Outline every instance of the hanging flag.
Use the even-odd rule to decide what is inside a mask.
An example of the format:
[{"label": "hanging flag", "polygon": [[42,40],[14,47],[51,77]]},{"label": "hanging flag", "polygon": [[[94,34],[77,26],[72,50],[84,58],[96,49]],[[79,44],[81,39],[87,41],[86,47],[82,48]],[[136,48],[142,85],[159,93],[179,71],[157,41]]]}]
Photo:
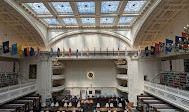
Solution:
[{"label": "hanging flag", "polygon": [[69,48],[69,51],[68,56],[72,57],[71,56],[71,48]]},{"label": "hanging flag", "polygon": [[182,33],[182,37],[187,37],[187,34],[183,32]]},{"label": "hanging flag", "polygon": [[164,51],[165,45],[165,43],[159,42],[159,47],[160,45],[159,49],[160,51]]},{"label": "hanging flag", "polygon": [[155,53],[159,54],[157,53],[159,53],[159,49],[160,45],[156,43],[155,44]]},{"label": "hanging flag", "polygon": [[12,54],[15,55],[17,54],[17,44],[13,44],[12,47]]},{"label": "hanging flag", "polygon": [[113,57],[114,55],[114,46],[113,48]]},{"label": "hanging flag", "polygon": [[65,49],[63,47],[62,57],[66,56],[65,55]]},{"label": "hanging flag", "polygon": [[60,55],[60,48],[57,48],[57,57],[61,56]]},{"label": "hanging flag", "polygon": [[151,46],[151,55],[155,55],[155,47],[153,46]]},{"label": "hanging flag", "polygon": [[78,58],[78,50],[77,48],[76,54],[76,58]]},{"label": "hanging flag", "polygon": [[120,56],[120,50],[118,46],[118,56]]},{"label": "hanging flag", "polygon": [[145,49],[145,53],[147,57],[149,55],[148,50],[148,45]]},{"label": "hanging flag", "polygon": [[180,49],[182,49],[182,45],[183,45],[186,38],[184,37],[175,36],[175,48],[182,50]]},{"label": "hanging flag", "polygon": [[27,56],[30,56],[30,50],[28,46],[27,49]]},{"label": "hanging flag", "polygon": [[22,55],[22,45],[18,45],[17,48],[17,53],[19,56]]},{"label": "hanging flag", "polygon": [[125,48],[125,56],[127,56],[128,55],[127,48],[126,46]]},{"label": "hanging flag", "polygon": [[40,54],[40,48],[37,47],[37,49],[35,53],[35,56],[39,56]]},{"label": "hanging flag", "polygon": [[53,48],[51,48],[50,53],[50,57],[54,56],[53,55]]},{"label": "hanging flag", "polygon": [[108,55],[108,46],[107,48],[107,57]]},{"label": "hanging flag", "polygon": [[94,56],[97,54],[95,53],[96,51],[95,52],[96,49],[94,47]]},{"label": "hanging flag", "polygon": [[142,55],[141,54],[141,49],[139,44],[138,49],[138,56]]},{"label": "hanging flag", "polygon": [[87,58],[89,55],[89,48],[87,52]]},{"label": "hanging flag", "polygon": [[24,56],[28,56],[28,52],[27,54],[28,51],[27,50],[29,49],[25,48],[24,49]]},{"label": "hanging flag", "polygon": [[34,50],[31,46],[29,54],[31,56],[33,56],[34,52]]},{"label": "hanging flag", "polygon": [[9,41],[5,41],[7,42],[3,42],[3,53],[6,54],[4,53],[9,53]]},{"label": "hanging flag", "polygon": [[168,39],[166,39],[166,50],[167,52],[171,52],[172,51],[172,47],[173,41]]}]

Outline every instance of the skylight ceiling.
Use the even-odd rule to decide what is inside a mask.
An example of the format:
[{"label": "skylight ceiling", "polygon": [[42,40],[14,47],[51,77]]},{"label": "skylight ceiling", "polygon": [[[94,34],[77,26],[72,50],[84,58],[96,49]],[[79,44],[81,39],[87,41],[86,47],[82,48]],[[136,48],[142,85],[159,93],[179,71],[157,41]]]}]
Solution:
[{"label": "skylight ceiling", "polygon": [[48,0],[49,2],[40,1],[38,2],[29,2],[33,0],[21,0],[21,2],[25,8],[29,9],[29,11],[33,13],[35,17],[38,17],[39,21],[43,22],[47,27],[51,27],[52,26],[53,28],[62,26],[63,27],[77,26],[80,27],[84,26],[91,27],[89,26],[96,27],[104,27],[108,26],[126,27],[130,26],[131,27],[133,23],[137,20],[137,18],[141,16],[141,13],[145,8],[150,1],[151,0],[134,0],[124,1],[120,0],[108,1],[109,0],[103,1],[95,1],[81,0],[78,2],[69,1],[69,0],[67,2],[59,0],[56,3],[56,0]]}]

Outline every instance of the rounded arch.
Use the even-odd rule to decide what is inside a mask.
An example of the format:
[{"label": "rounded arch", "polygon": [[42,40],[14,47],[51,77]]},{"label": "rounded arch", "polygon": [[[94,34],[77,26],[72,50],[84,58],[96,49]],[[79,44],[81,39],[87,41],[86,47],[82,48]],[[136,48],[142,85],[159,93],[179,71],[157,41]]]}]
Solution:
[{"label": "rounded arch", "polygon": [[72,36],[83,34],[100,34],[105,35],[116,38],[120,40],[124,43],[127,44],[132,50],[131,40],[127,38],[128,37],[122,35],[118,33],[107,31],[73,31],[71,32],[63,33],[50,40],[48,45],[49,49],[53,44],[62,39],[65,38]]}]

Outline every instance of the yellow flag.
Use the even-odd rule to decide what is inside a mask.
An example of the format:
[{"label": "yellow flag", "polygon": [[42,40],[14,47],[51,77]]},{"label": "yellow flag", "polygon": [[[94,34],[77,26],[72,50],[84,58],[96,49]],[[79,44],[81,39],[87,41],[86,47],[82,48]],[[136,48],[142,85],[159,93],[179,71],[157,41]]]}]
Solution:
[{"label": "yellow flag", "polygon": [[18,55],[22,55],[22,45],[18,45],[17,48],[17,53]]}]

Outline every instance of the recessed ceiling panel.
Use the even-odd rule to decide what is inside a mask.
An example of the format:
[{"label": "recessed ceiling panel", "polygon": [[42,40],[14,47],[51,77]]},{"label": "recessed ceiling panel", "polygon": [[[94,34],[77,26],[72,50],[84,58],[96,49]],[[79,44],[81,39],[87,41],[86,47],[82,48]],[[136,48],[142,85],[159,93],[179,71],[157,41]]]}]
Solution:
[{"label": "recessed ceiling panel", "polygon": [[76,18],[63,18],[63,22],[64,20],[65,24],[70,25],[76,25],[77,23],[77,22]]},{"label": "recessed ceiling panel", "polygon": [[137,18],[133,17],[120,17],[119,23],[122,24],[130,24]]},{"label": "recessed ceiling panel", "polygon": [[73,12],[69,2],[52,2],[52,4],[58,13],[59,14],[73,14]]},{"label": "recessed ceiling panel", "polygon": [[100,23],[113,23],[114,17],[102,17],[104,18],[100,18]]},{"label": "recessed ceiling panel", "polygon": [[118,9],[118,7],[120,2],[118,1],[102,1],[101,12],[102,13],[116,13]]},{"label": "recessed ceiling panel", "polygon": [[94,24],[95,22],[95,18],[81,18],[83,24]]},{"label": "recessed ceiling panel", "polygon": [[94,14],[95,12],[95,2],[77,2],[77,6],[80,14]]},{"label": "recessed ceiling panel", "polygon": [[33,9],[36,14],[50,14],[49,10],[47,9],[43,3],[27,3],[30,7],[31,8]]},{"label": "recessed ceiling panel", "polygon": [[44,18],[43,20],[47,23],[51,25],[55,25],[59,24],[57,20],[54,18]]},{"label": "recessed ceiling panel", "polygon": [[147,2],[148,1],[128,1],[128,2],[124,10],[124,13],[140,13],[142,9]]}]

